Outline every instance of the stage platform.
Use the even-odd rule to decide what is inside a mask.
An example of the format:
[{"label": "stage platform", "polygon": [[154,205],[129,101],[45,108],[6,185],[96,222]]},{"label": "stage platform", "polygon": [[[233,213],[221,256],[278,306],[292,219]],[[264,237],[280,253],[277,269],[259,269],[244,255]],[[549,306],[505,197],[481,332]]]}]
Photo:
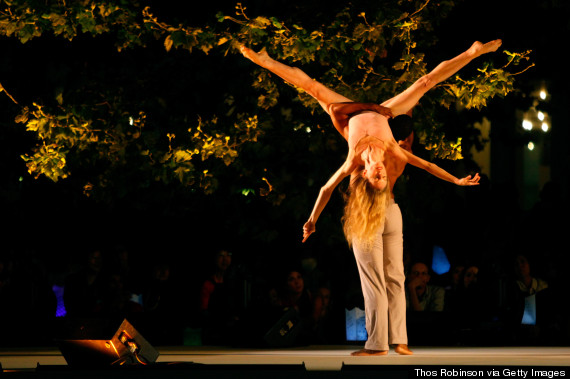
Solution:
[{"label": "stage platform", "polygon": [[[155,364],[137,368],[135,377],[149,377],[145,373],[152,373],[157,377],[164,377],[165,370],[170,370],[169,377],[189,375],[188,370],[192,370],[192,377],[225,377],[224,372],[229,377],[267,377],[272,379],[284,377],[306,377],[312,373],[330,374],[334,377],[362,377],[376,373],[376,377],[401,378],[437,376],[482,376],[493,376],[491,371],[495,370],[499,377],[553,377],[570,376],[570,347],[412,347],[414,356],[401,356],[392,351],[387,356],[367,357],[354,357],[349,354],[362,346],[338,346],[315,346],[274,349],[249,349],[214,347],[154,347],[161,353]],[[70,377],[79,373],[70,368],[57,348],[22,349],[0,349],[0,362],[5,376],[10,373],[33,374],[37,377],[52,376]],[[101,377],[115,377],[113,369],[106,369],[100,372]],[[121,371],[120,377],[128,376],[126,371]],[[97,371],[89,370],[91,378]]]}]

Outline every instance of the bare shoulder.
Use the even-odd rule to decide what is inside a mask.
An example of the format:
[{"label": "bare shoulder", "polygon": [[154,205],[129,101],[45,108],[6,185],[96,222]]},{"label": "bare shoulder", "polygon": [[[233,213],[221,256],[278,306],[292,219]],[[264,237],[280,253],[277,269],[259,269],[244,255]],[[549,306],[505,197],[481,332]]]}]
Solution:
[{"label": "bare shoulder", "polygon": [[392,138],[385,141],[384,140],[384,145],[387,152],[391,154],[397,154],[401,149],[400,145],[398,144],[394,138]]}]

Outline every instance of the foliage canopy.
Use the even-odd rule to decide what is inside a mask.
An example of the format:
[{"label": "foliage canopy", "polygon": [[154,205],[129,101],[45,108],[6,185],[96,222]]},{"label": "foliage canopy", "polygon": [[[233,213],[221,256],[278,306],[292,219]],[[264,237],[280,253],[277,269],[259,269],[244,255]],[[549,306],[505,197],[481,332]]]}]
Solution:
[{"label": "foliage canopy", "polygon": [[[95,45],[102,50],[90,53],[99,63],[91,71],[82,69],[75,76],[67,75],[49,94],[25,93],[26,103],[20,101],[4,78],[0,78],[6,88],[0,87],[21,110],[14,120],[36,137],[37,145],[22,156],[30,174],[36,177],[44,176],[54,181],[76,176],[85,194],[102,199],[129,192],[129,187],[148,186],[150,182],[178,183],[192,191],[214,192],[225,177],[231,193],[265,195],[274,205],[297,193],[289,166],[310,167],[300,176],[310,185],[331,171],[326,163],[315,164],[309,155],[338,154],[343,151],[316,102],[302,91],[283,84],[281,80],[252,65],[239,56],[238,45],[245,44],[255,49],[266,48],[276,59],[300,66],[326,85],[358,101],[379,102],[402,90],[428,71],[425,52],[437,42],[431,34],[435,23],[453,8],[455,1],[417,0],[395,0],[383,2],[382,9],[368,9],[360,4],[337,7],[335,17],[325,19],[255,14],[238,2],[233,12],[226,10],[197,23],[169,15],[159,5],[149,6],[138,0],[70,0],[66,1],[2,0],[0,4],[0,35],[29,45],[40,39],[61,49],[61,40],[90,49]],[[414,125],[420,141],[436,158],[461,159],[461,139],[448,140],[443,133],[441,111],[458,105],[468,109],[483,109],[494,96],[504,96],[513,91],[515,75],[530,66],[528,52],[517,53],[504,50],[504,63],[497,67],[491,62],[478,62],[479,68],[468,79],[458,75],[442,84],[423,99]],[[185,11],[201,13],[194,5]],[[276,153],[288,153],[288,158],[278,158]],[[59,59],[59,64],[74,57],[66,56]]]}]

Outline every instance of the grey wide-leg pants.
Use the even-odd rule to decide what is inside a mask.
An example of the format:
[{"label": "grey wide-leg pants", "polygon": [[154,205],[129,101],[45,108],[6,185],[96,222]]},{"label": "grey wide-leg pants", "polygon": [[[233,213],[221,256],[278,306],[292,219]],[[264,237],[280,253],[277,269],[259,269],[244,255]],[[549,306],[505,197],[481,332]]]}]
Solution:
[{"label": "grey wide-leg pants", "polygon": [[405,285],[405,277],[403,263],[403,242],[402,219],[401,212],[396,202],[392,201],[387,209],[385,222],[383,227],[378,233],[378,237],[370,244],[352,245],[359,272],[364,299],[366,322],[368,338],[364,348],[372,350],[388,350],[391,344],[407,344]]}]

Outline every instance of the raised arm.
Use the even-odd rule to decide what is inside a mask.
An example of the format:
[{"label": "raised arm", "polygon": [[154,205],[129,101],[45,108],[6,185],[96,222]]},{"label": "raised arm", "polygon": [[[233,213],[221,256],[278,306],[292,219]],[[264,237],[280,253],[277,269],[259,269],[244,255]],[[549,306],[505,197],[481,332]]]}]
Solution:
[{"label": "raised arm", "polygon": [[334,190],[342,180],[351,174],[355,167],[352,157],[354,153],[351,150],[347,159],[341,167],[337,170],[320,190],[318,197],[308,220],[303,227],[303,243],[307,240],[310,235],[315,232],[315,225],[319,217],[329,200]]}]

